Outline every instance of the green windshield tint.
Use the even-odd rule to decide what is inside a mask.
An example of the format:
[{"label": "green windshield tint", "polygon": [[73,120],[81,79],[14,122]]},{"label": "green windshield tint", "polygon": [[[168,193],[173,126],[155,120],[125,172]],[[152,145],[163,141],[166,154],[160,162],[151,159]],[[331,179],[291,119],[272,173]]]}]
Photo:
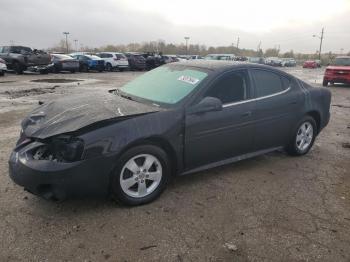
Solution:
[{"label": "green windshield tint", "polygon": [[146,73],[125,85],[121,89],[121,91],[134,96],[150,100],[156,103],[174,104],[178,102],[190,93],[208,74],[198,70],[178,68],[174,67],[163,66]]}]

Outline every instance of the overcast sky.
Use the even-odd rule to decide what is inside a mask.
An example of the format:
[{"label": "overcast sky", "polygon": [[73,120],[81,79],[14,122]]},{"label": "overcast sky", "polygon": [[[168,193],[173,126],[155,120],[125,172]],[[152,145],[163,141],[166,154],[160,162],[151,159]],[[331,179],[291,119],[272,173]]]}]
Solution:
[{"label": "overcast sky", "polygon": [[297,52],[315,52],[319,45],[319,39],[311,37],[315,34],[320,34],[321,28],[325,27],[324,51],[340,52],[343,47],[345,53],[350,51],[350,0],[292,0],[288,1],[278,0],[217,0],[213,1],[195,0],[99,0],[0,0],[0,45],[7,45],[11,43],[26,45],[35,48],[46,48],[57,44],[63,37],[62,32],[66,31],[70,32],[69,38],[78,40],[80,45],[95,47],[110,44],[122,44],[162,39],[167,42],[180,43],[184,42],[184,36],[190,36],[190,43],[210,45],[229,45],[236,42],[239,35],[240,47],[256,49],[260,40],[264,49],[280,45],[282,52],[292,49]]}]

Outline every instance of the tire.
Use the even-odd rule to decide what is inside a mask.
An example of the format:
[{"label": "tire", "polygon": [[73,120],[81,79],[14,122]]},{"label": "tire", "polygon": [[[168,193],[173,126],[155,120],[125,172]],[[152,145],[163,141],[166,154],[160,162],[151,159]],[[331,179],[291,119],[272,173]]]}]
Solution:
[{"label": "tire", "polygon": [[72,74],[76,73],[76,70],[72,70],[70,71]]},{"label": "tire", "polygon": [[328,81],[324,80],[323,81],[322,86],[327,87],[328,85]]},{"label": "tire", "polygon": [[53,68],[53,72],[56,73],[60,73],[60,68],[59,70],[58,66],[54,66]]},{"label": "tire", "polygon": [[19,75],[23,74],[23,70],[24,71],[22,66],[21,66],[19,62],[14,62],[13,67],[13,69],[17,75]]},{"label": "tire", "polygon": [[[124,205],[134,206],[148,203],[159,197],[166,187],[171,175],[170,163],[167,154],[159,147],[152,145],[140,145],[132,148],[126,151],[119,159],[111,177],[111,193],[113,198]],[[146,158],[150,164],[149,168],[145,167],[143,171],[141,167],[145,164]],[[134,171],[131,171],[127,166],[132,167]],[[148,179],[149,176],[154,176],[154,179]],[[129,178],[129,183],[124,181],[128,181]]]},{"label": "tire", "polygon": [[4,76],[5,75],[5,71],[0,71],[0,76]]},{"label": "tire", "polygon": [[[307,154],[312,147],[314,142],[317,135],[317,125],[313,117],[309,116],[305,116],[298,124],[293,134],[289,144],[286,148],[287,153],[294,156],[301,156]],[[311,128],[311,132],[306,132],[309,127]]]},{"label": "tire", "polygon": [[107,63],[105,69],[107,71],[112,72],[113,70],[113,68],[111,64],[109,63]]},{"label": "tire", "polygon": [[42,69],[44,70],[40,70],[39,73],[42,74],[48,74],[49,73],[47,69]]},{"label": "tire", "polygon": [[119,71],[122,72],[124,71],[124,68],[119,68]]}]

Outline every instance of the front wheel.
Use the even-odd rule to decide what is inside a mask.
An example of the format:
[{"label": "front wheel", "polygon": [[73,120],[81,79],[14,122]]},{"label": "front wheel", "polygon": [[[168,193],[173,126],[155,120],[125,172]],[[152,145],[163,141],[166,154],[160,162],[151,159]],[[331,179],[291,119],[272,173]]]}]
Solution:
[{"label": "front wheel", "polygon": [[149,203],[158,197],[163,191],[165,189],[171,174],[170,163],[166,153],[159,147],[152,145],[144,145],[140,146],[137,146],[128,150],[120,157],[115,170],[112,175],[111,186],[112,195],[115,199],[123,204],[132,206]]},{"label": "front wheel", "polygon": [[113,70],[112,65],[109,63],[107,63],[105,69],[107,71],[112,72]]},{"label": "front wheel", "polygon": [[305,116],[299,123],[288,146],[287,146],[286,150],[290,155],[299,156],[303,155],[309,152],[309,151],[313,145],[315,139],[317,134],[317,126],[315,120],[310,116]]},{"label": "front wheel", "polygon": [[14,70],[17,75],[19,75],[23,74],[24,69],[23,68],[19,62],[14,62],[13,67]]}]

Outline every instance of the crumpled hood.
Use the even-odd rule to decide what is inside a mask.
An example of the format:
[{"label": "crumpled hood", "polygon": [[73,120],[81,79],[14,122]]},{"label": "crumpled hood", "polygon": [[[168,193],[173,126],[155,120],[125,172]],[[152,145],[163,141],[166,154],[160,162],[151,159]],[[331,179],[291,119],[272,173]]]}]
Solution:
[{"label": "crumpled hood", "polygon": [[27,137],[45,138],[63,133],[72,132],[100,121],[111,119],[121,119],[130,116],[159,111],[162,110],[155,106],[151,106],[126,99],[114,94],[106,93],[94,93],[96,94],[82,95],[75,95],[45,103],[34,110],[22,122],[22,128],[25,135]]}]

